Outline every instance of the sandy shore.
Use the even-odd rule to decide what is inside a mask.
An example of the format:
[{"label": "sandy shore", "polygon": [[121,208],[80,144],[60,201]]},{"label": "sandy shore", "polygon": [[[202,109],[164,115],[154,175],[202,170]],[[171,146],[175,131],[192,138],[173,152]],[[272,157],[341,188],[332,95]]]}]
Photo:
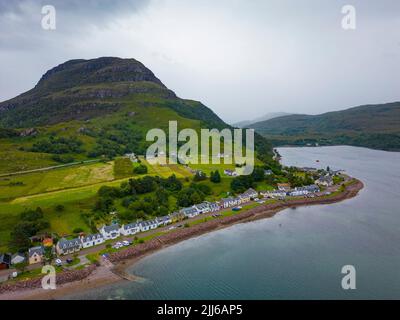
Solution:
[{"label": "sandy shore", "polygon": [[[363,187],[363,183],[357,179],[356,182],[346,187],[346,191],[328,198],[315,198],[297,199],[271,204],[262,205],[242,212],[232,216],[203,223],[193,227],[183,229],[163,236],[150,240],[143,248],[139,248],[140,245],[111,256],[111,260],[115,264],[113,268],[102,265],[98,267],[85,279],[60,285],[56,290],[28,289],[9,292],[0,295],[0,300],[5,300],[24,299],[28,300],[59,299],[78,292],[80,293],[121,281],[135,281],[135,276],[127,273],[126,270],[143,258],[155,252],[185,240],[228,227],[232,225],[272,217],[278,212],[290,208],[304,206],[327,204],[334,203],[355,197]],[[151,241],[154,245],[150,245]]]}]

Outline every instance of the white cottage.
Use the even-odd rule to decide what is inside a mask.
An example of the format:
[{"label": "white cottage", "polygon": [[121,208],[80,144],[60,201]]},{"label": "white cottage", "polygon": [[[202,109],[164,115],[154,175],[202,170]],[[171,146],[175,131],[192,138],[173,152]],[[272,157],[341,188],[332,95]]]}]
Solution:
[{"label": "white cottage", "polygon": [[195,206],[192,207],[184,208],[179,211],[185,216],[189,218],[192,218],[198,215],[199,213],[199,212]]},{"label": "white cottage", "polygon": [[242,202],[241,201],[239,198],[228,197],[221,200],[221,206],[224,208],[228,208],[233,206],[238,205]]},{"label": "white cottage", "polygon": [[92,234],[85,236],[81,236],[80,239],[82,244],[82,248],[87,248],[101,244],[105,242],[105,241],[104,237],[100,234],[99,233],[97,234]]},{"label": "white cottage", "polygon": [[133,235],[139,232],[140,232],[140,227],[138,223],[129,223],[131,224],[124,225],[122,226],[120,231],[122,235],[126,236],[129,235]]},{"label": "white cottage", "polygon": [[165,216],[157,218],[157,220],[158,226],[164,226],[169,224],[172,223],[172,217],[168,215],[166,216]]},{"label": "white cottage", "polygon": [[195,205],[195,207],[197,210],[199,214],[207,213],[211,211],[210,206],[210,204],[208,202],[205,202]]},{"label": "white cottage", "polygon": [[139,223],[140,231],[143,232],[148,231],[154,229],[156,229],[158,226],[158,224],[156,220],[150,220],[148,221],[143,221]]},{"label": "white cottage", "polygon": [[120,227],[118,224],[114,224],[109,226],[104,225],[100,230],[100,232],[104,238],[104,239],[108,240],[111,239],[115,239],[119,237],[120,235]]},{"label": "white cottage", "polygon": [[219,203],[215,202],[211,202],[213,203],[210,203],[209,208],[210,206],[210,212],[216,212],[220,210],[220,206]]},{"label": "white cottage", "polygon": [[58,241],[58,242],[56,246],[56,251],[58,255],[62,255],[71,254],[77,252],[82,248],[82,244],[80,239],[79,238],[75,238],[71,240],[68,240],[64,238],[63,238]]}]

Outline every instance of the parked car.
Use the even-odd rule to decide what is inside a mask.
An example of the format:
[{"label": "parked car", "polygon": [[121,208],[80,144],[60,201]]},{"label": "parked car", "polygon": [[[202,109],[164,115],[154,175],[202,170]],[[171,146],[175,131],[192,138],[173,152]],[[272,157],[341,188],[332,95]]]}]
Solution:
[{"label": "parked car", "polygon": [[62,264],[62,263],[61,259],[56,259],[55,262],[56,266],[61,266]]},{"label": "parked car", "polygon": [[73,262],[73,259],[69,258],[67,258],[66,261],[69,265],[70,264]]},{"label": "parked car", "polygon": [[127,241],[123,241],[122,243],[124,246],[128,246],[131,244]]}]

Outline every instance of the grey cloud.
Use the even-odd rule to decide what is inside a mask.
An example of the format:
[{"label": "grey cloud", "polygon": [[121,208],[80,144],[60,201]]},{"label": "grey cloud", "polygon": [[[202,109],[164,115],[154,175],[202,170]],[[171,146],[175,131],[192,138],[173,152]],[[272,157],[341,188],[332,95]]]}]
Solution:
[{"label": "grey cloud", "polygon": [[[201,0],[119,0],[113,1],[79,0],[0,0],[0,100],[10,98],[33,87],[45,71],[66,60],[77,58],[92,58],[105,55],[136,58],[144,63],[169,87],[182,97],[200,100],[217,112],[224,120],[231,121],[257,117],[268,112],[317,113],[368,103],[380,103],[399,100],[400,73],[400,0],[328,0]],[[40,7],[50,3],[57,8],[57,30],[53,32],[43,31],[40,25]],[[341,6],[351,4],[357,8],[357,30],[347,32],[341,29]]]},{"label": "grey cloud", "polygon": [[79,37],[80,34],[85,33],[86,29],[94,26],[97,28],[105,28],[115,20],[125,16],[131,15],[137,12],[148,4],[150,0],[116,0],[112,1],[102,0],[88,0],[84,1],[74,0],[17,0],[13,1],[5,0],[0,0],[0,28],[2,31],[0,34],[0,49],[5,50],[23,50],[34,49],[38,46],[42,45],[40,41],[48,39],[49,34],[41,28],[41,19],[42,17],[41,8],[46,5],[52,5],[56,8],[57,24],[57,28],[56,32],[58,37]]}]

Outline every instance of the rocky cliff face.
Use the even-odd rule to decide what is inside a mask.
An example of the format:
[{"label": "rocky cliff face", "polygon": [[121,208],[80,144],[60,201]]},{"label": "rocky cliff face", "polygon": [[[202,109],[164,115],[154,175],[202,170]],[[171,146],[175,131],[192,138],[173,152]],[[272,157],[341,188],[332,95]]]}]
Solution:
[{"label": "rocky cliff face", "polygon": [[104,83],[131,82],[150,82],[155,83],[164,88],[166,88],[159,79],[154,75],[152,71],[147,68],[141,63],[134,59],[125,59],[110,57],[104,57],[91,60],[70,60],[46,72],[38,83],[35,89],[40,90],[44,89],[51,90],[61,90],[78,86],[89,85]]}]

